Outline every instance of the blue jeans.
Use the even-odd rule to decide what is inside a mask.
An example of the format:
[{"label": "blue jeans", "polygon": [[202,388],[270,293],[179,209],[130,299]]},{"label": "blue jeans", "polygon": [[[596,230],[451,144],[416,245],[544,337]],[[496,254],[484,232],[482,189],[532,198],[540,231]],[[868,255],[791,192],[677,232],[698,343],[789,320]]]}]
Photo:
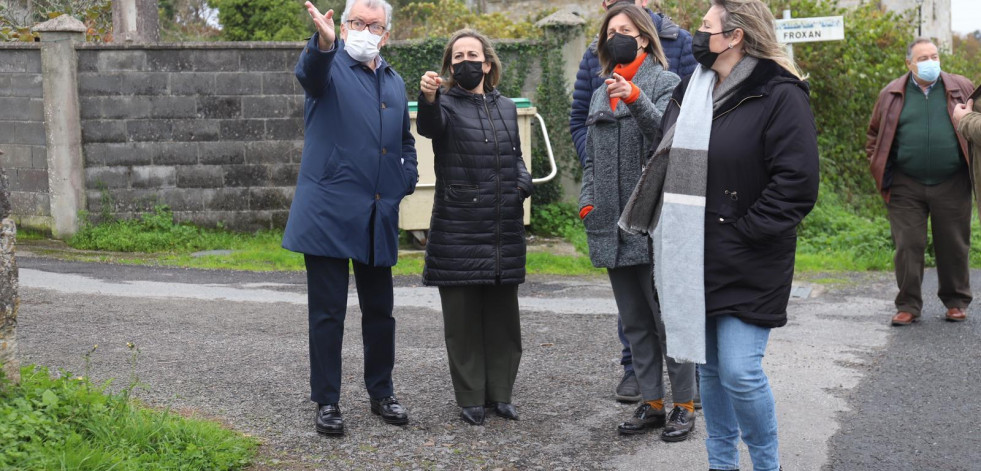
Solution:
[{"label": "blue jeans", "polygon": [[770,329],[749,324],[731,316],[717,316],[706,319],[706,364],[699,367],[702,408],[708,436],[706,443],[710,469],[734,470],[739,468],[738,441],[741,435],[748,448],[754,471],[777,471],[779,466],[777,424],[774,399],[761,363],[767,345]]}]

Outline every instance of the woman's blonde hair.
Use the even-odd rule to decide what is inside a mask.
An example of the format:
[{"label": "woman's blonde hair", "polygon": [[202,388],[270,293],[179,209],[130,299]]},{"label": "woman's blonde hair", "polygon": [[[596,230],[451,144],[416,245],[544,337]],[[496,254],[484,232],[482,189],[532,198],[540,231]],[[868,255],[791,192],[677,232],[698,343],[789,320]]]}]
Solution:
[{"label": "woman's blonde hair", "polygon": [[607,11],[600,28],[597,46],[597,55],[602,68],[601,75],[607,76],[611,74],[616,65],[606,50],[605,46],[608,40],[607,31],[610,20],[621,14],[626,15],[636,27],[640,36],[648,39],[648,44],[644,49],[653,59],[665,69],[668,69],[668,62],[659,39],[657,31],[647,11],[631,3],[619,3],[610,7]]},{"label": "woman's blonde hair", "polygon": [[482,46],[482,51],[485,58],[484,61],[490,63],[490,71],[484,76],[483,86],[484,92],[490,92],[500,83],[502,66],[500,60],[493,47],[489,39],[478,31],[471,29],[461,29],[454,33],[448,42],[443,54],[441,74],[444,78],[444,83],[447,90],[451,89],[457,84],[452,76],[451,68],[452,62],[452,50],[456,41],[462,38],[473,38],[478,40]]},{"label": "woman's blonde hair", "polygon": [[734,29],[738,28],[743,30],[743,50],[746,54],[759,59],[768,59],[775,62],[790,73],[802,80],[806,78],[802,72],[788,54],[785,48],[778,43],[774,27],[775,20],[769,8],[761,0],[712,0],[712,4],[719,6],[724,10],[721,16],[722,30],[731,32],[724,33],[724,37],[730,37]]}]

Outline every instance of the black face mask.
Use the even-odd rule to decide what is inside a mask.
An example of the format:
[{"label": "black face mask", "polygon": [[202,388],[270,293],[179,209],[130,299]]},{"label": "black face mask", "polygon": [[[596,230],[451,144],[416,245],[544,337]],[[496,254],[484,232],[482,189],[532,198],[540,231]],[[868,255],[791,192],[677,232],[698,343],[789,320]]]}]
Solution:
[{"label": "black face mask", "polygon": [[482,68],[483,62],[477,61],[463,61],[452,65],[453,69],[453,78],[463,89],[470,91],[477,87],[481,82],[484,76]]},{"label": "black face mask", "polygon": [[697,62],[707,68],[711,68],[717,58],[722,53],[716,53],[711,51],[709,46],[712,35],[727,33],[734,30],[730,30],[717,33],[710,33],[703,31],[696,31],[693,37],[692,44],[692,53]]},{"label": "black face mask", "polygon": [[616,64],[628,64],[632,62],[636,59],[638,49],[639,49],[636,37],[626,35],[619,33],[614,33],[614,36],[606,41],[605,48],[611,59]]}]

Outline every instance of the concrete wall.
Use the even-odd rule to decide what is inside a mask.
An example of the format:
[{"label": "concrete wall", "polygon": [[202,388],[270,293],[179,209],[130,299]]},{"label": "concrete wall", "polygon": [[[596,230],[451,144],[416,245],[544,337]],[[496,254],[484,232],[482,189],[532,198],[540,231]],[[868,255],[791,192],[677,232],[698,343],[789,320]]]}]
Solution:
[{"label": "concrete wall", "polygon": [[50,224],[49,195],[44,121],[40,47],[36,44],[0,44],[0,150],[6,153],[0,156],[0,167],[5,168],[9,181],[10,200],[15,220],[27,226],[46,226]]},{"label": "concrete wall", "polygon": [[129,46],[81,45],[78,49],[78,73],[88,210],[99,215],[104,208],[118,216],[128,217],[162,203],[169,205],[179,219],[209,226],[222,222],[225,226],[245,230],[284,226],[301,158],[303,96],[292,72],[301,44],[239,44],[152,45]]},{"label": "concrete wall", "polygon": [[[53,213],[61,220],[70,216],[57,205],[59,191],[77,189],[85,194],[78,206],[67,206],[72,216],[84,209],[95,222],[105,216],[127,219],[152,210],[156,205],[168,204],[178,220],[245,231],[285,227],[301,161],[303,138],[303,93],[292,72],[304,44],[298,43],[76,44],[65,53],[51,54],[50,67],[62,60],[75,64],[76,75],[65,83],[76,82],[81,145],[68,143],[64,157],[66,172],[77,168],[84,176],[59,178],[51,158],[56,154],[46,140],[64,126],[48,126],[67,113],[45,110],[41,74],[43,56],[35,45],[0,45],[0,148],[8,153],[0,161],[10,176],[13,211],[19,226],[51,231],[57,236],[71,235],[72,227],[59,232]],[[525,84],[531,97],[540,71],[534,63]],[[52,93],[66,89],[52,82]],[[570,75],[578,63],[571,63]]]}]

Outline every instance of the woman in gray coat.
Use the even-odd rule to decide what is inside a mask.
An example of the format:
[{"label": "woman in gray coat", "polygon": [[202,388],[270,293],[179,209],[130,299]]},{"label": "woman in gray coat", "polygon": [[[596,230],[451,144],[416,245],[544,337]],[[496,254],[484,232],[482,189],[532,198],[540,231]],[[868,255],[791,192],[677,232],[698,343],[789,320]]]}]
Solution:
[{"label": "woman in gray coat", "polygon": [[664,406],[663,366],[665,337],[652,280],[652,261],[648,236],[623,233],[617,225],[620,214],[639,178],[649,151],[658,145],[660,122],[679,77],[667,70],[667,63],[654,26],[646,12],[632,4],[620,4],[608,10],[600,30],[598,54],[605,75],[612,75],[592,96],[587,124],[587,140],[580,203],[580,214],[586,230],[591,261],[596,267],[607,268],[625,335],[632,346],[634,368],[644,401],[629,420],[617,426],[620,434],[639,434],[664,426],[661,438],[666,441],[679,441],[687,439],[694,424],[695,364],[679,364],[667,358],[674,407],[668,418]]}]

